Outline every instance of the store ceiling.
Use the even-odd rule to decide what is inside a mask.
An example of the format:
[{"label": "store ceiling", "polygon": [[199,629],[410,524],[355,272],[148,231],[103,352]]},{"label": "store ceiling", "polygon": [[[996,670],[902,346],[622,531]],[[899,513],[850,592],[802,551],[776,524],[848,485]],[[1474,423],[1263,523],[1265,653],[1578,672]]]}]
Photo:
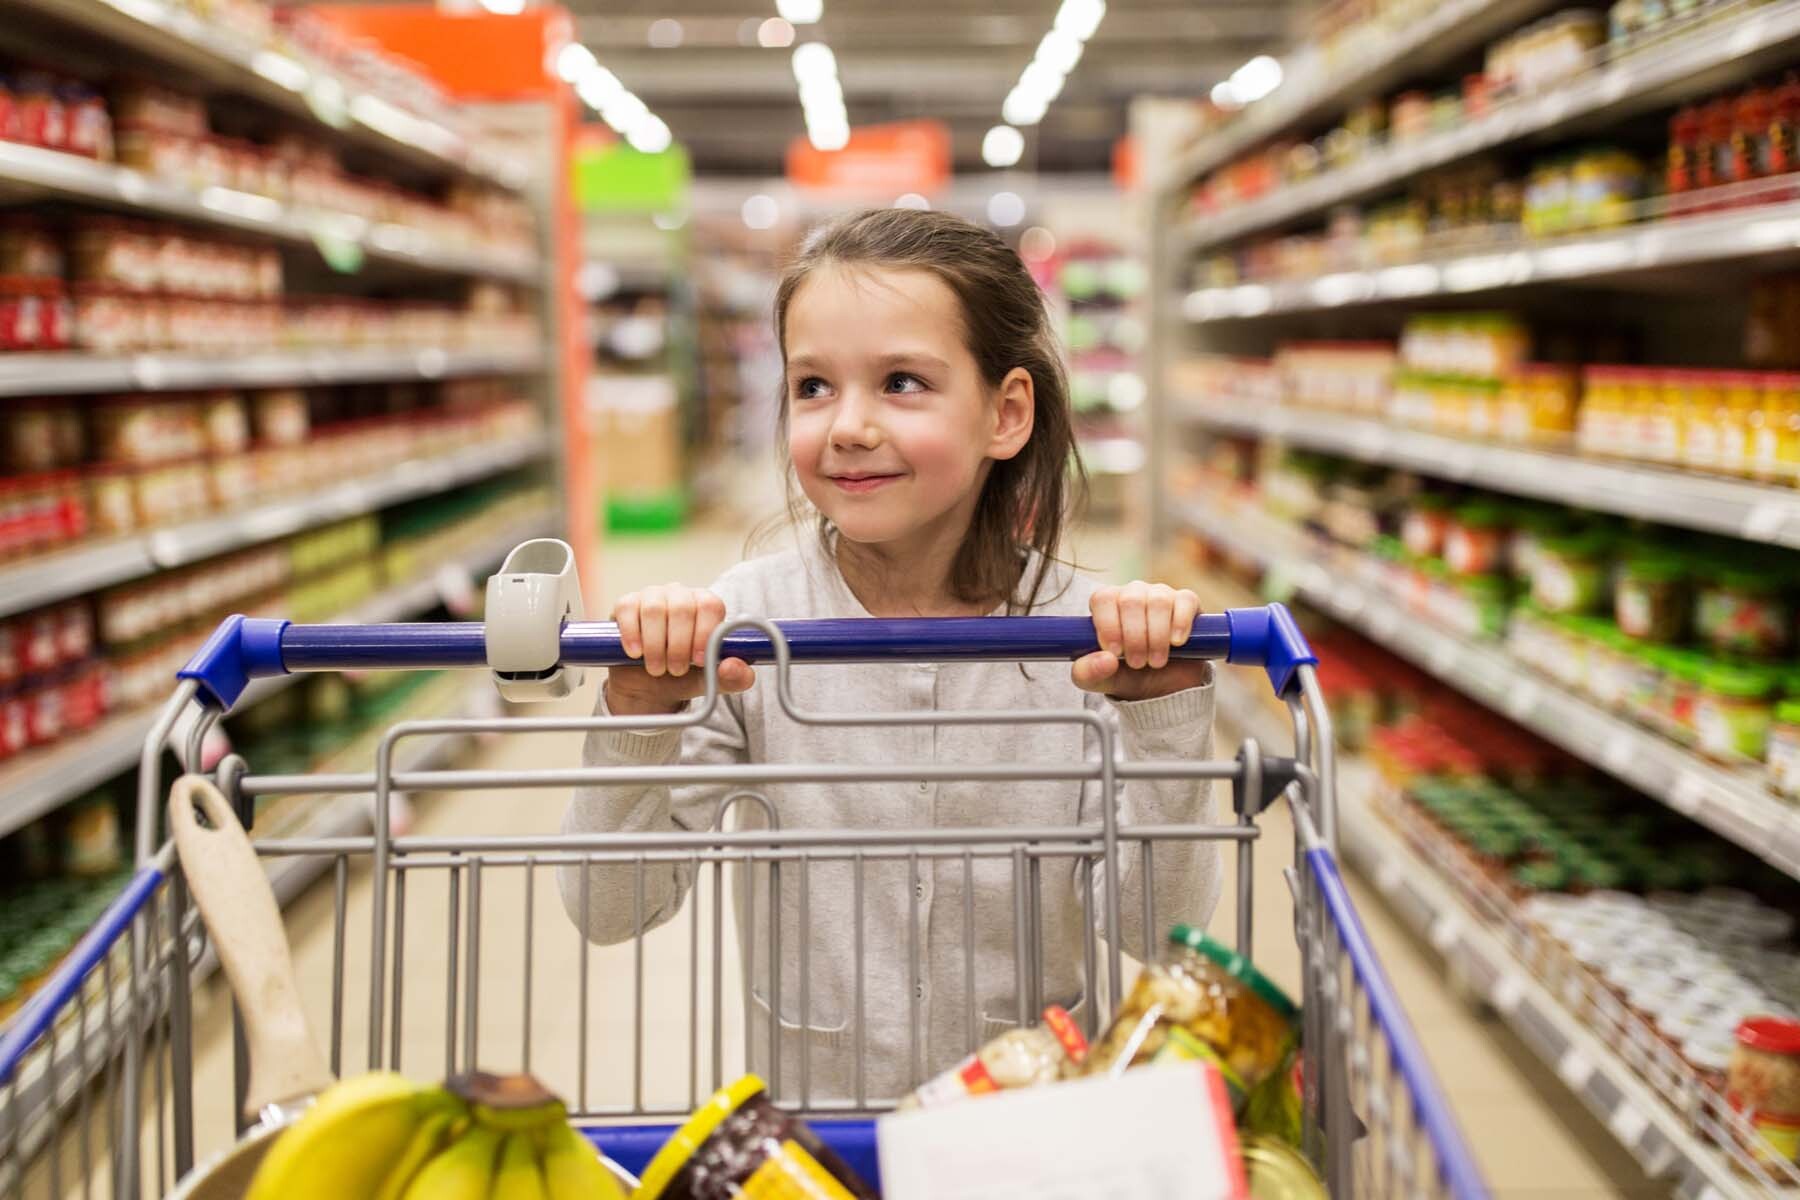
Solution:
[{"label": "store ceiling", "polygon": [[[788,142],[806,132],[791,66],[791,48],[763,48],[756,43],[758,25],[777,14],[774,0],[573,0],[579,36],[603,64],[665,120],[704,173],[779,174]],[[824,40],[835,53],[852,125],[925,117],[950,123],[958,170],[981,170],[980,144],[986,129],[1000,122],[1001,103],[1054,20],[1058,0],[825,0],[821,21],[796,28],[800,40]],[[1125,132],[1130,98],[1144,94],[1199,97],[1254,54],[1279,51],[1289,42],[1300,0],[1110,0],[1106,16],[1043,122],[1028,133],[1025,166],[1047,171],[1106,171],[1113,142]],[[670,20],[679,24],[679,45],[652,46],[652,25]],[[672,41],[673,26],[662,24],[654,32],[659,42]]]}]

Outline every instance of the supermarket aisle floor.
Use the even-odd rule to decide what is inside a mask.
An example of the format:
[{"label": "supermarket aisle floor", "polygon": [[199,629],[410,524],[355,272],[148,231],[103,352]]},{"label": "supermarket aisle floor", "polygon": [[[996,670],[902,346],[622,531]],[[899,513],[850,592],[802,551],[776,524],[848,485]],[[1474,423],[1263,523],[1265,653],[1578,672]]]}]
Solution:
[{"label": "supermarket aisle floor", "polygon": [[[522,860],[517,868],[451,873],[446,867],[420,868],[406,884],[403,989],[387,1006],[405,1014],[398,1036],[402,1069],[423,1078],[472,1060],[506,1070],[523,1062],[563,1093],[603,1107],[645,1101],[684,1107],[693,1091],[705,1092],[707,1004],[686,999],[706,972],[693,966],[710,941],[711,917],[707,897],[642,942],[583,953],[559,901],[551,866]],[[1479,1020],[1445,985],[1436,962],[1359,889],[1361,908],[1498,1195],[1521,1198],[1666,1195],[1650,1185],[1529,1054],[1494,1023]],[[666,580],[705,581],[741,557],[744,528],[728,517],[661,539],[613,539],[606,548],[604,578],[612,593]],[[550,834],[559,827],[566,791],[511,791],[421,797],[416,832],[429,835]],[[1273,814],[1256,862],[1257,958],[1291,989],[1298,978],[1291,907],[1280,872],[1292,832]],[[230,1073],[228,1013],[217,980],[205,989],[196,1019],[202,1041],[197,1093],[202,1144],[216,1144],[229,1119]],[[304,988],[324,1039],[332,973],[332,887],[317,885],[290,909],[289,925]],[[342,1037],[344,1065],[352,1070],[363,1063],[367,1024],[368,881],[355,871],[346,879],[348,947]],[[537,734],[499,739],[479,749],[469,764],[502,770],[572,761],[569,734]],[[1083,564],[1106,572],[1138,569],[1115,535],[1089,529],[1078,548]],[[742,1020],[728,1001],[724,1021],[728,1061],[738,1043]],[[479,896],[479,965],[469,962],[469,909]],[[474,1003],[476,1044],[451,1034]],[[639,997],[630,986],[640,956],[649,995]],[[1231,930],[1229,889],[1213,928]],[[450,956],[453,928],[464,934],[460,963]],[[1231,731],[1220,729],[1218,754],[1236,750]],[[584,694],[566,708],[580,712],[590,701]],[[723,978],[732,978],[730,937]],[[480,987],[468,987],[472,966]]]}]

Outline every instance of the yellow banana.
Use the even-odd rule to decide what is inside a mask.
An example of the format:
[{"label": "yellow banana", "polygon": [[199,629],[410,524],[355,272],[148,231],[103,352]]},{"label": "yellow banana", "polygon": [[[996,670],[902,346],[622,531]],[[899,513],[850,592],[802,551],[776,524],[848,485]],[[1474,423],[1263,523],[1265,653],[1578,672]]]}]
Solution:
[{"label": "yellow banana", "polygon": [[349,1079],[327,1090],[295,1124],[281,1134],[260,1165],[245,1200],[282,1200],[328,1196],[374,1195],[416,1133],[422,1121],[456,1101],[439,1090],[418,1087],[395,1073],[375,1072]]},{"label": "yellow banana", "polygon": [[479,1123],[473,1123],[461,1137],[426,1163],[411,1180],[403,1194],[403,1200],[485,1200],[492,1186],[504,1132]]},{"label": "yellow banana", "polygon": [[375,1200],[401,1200],[413,1179],[425,1165],[456,1140],[467,1126],[468,1118],[458,1105],[432,1114],[419,1125],[412,1140],[392,1164]]},{"label": "yellow banana", "polygon": [[489,1195],[492,1200],[547,1200],[546,1186],[538,1154],[538,1136],[535,1132],[520,1131],[508,1134],[500,1154],[498,1172]]},{"label": "yellow banana", "polygon": [[592,1145],[566,1122],[560,1122],[544,1131],[545,1148],[543,1159],[543,1171],[549,1200],[626,1200],[626,1193],[611,1173],[601,1162]]}]

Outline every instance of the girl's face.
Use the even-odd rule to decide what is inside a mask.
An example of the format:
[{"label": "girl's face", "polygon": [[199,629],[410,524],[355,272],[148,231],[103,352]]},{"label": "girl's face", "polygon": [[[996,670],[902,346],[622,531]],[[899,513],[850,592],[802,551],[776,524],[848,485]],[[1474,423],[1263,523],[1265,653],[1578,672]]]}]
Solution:
[{"label": "girl's face", "polygon": [[789,450],[803,493],[843,536],[855,542],[899,549],[965,533],[993,460],[1014,457],[1029,438],[1034,410],[1030,372],[1015,368],[996,389],[987,384],[964,340],[959,301],[948,285],[927,270],[832,266],[817,269],[800,285],[789,303],[785,327]]}]

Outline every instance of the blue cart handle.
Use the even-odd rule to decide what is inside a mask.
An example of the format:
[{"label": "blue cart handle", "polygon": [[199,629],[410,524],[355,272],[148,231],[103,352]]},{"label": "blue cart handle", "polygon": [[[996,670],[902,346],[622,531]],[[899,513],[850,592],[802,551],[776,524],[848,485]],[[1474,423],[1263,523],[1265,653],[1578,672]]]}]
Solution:
[{"label": "blue cart handle", "polygon": [[[277,619],[228,617],[178,675],[196,683],[204,702],[228,710],[251,679],[303,671],[484,668],[488,663],[485,629],[481,622],[366,625],[300,625]],[[795,620],[774,622],[787,641],[792,661],[817,663],[1003,661],[1071,661],[1099,648],[1094,626],[1088,617],[1015,617]],[[1273,604],[1198,616],[1188,643],[1173,650],[1174,656],[1264,667],[1277,693],[1286,694],[1295,684],[1297,667],[1318,662],[1286,607]],[[561,627],[561,665],[606,667],[630,664],[614,622],[570,622]],[[770,639],[759,630],[742,629],[724,638],[723,656],[760,664],[776,658]]]}]

